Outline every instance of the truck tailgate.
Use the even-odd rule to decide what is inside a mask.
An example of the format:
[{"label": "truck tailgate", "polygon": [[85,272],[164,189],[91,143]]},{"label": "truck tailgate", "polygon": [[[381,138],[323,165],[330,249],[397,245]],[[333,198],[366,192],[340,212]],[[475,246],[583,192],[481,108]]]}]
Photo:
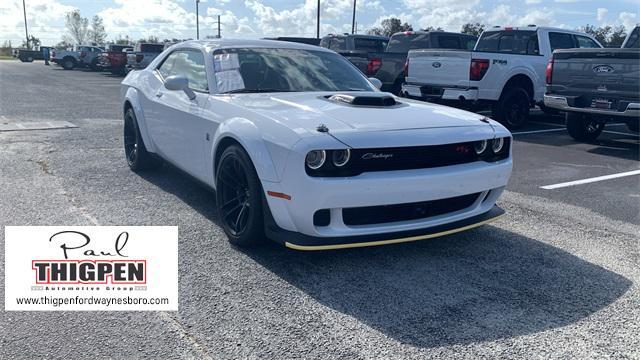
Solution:
[{"label": "truck tailgate", "polygon": [[626,99],[636,101],[640,100],[639,82],[640,74],[640,51],[636,49],[584,49],[576,51],[566,50],[554,52],[554,60],[552,78],[553,93],[570,96],[581,96],[586,105],[590,104],[594,99],[609,99],[613,101],[620,99]]},{"label": "truck tailgate", "polygon": [[472,51],[456,50],[435,50],[411,50],[408,56],[409,66],[406,82],[410,84],[417,84],[440,85],[465,88],[469,86],[469,71],[472,55]]}]

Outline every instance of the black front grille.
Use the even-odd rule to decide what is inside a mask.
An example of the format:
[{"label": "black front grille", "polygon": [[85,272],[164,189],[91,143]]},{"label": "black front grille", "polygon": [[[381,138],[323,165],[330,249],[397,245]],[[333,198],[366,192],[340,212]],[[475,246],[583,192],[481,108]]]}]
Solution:
[{"label": "black front grille", "polygon": [[342,167],[335,167],[331,161],[331,149],[327,153],[327,161],[320,169],[314,170],[305,167],[309,176],[330,177],[355,176],[365,172],[404,170],[440,167],[482,161],[492,162],[507,158],[509,154],[510,139],[505,137],[505,145],[499,154],[493,154],[490,149],[490,142],[485,153],[478,155],[474,149],[475,142],[468,142],[438,145],[407,147],[360,149],[351,149],[351,157],[347,165]]},{"label": "black front grille", "polygon": [[419,202],[400,204],[378,206],[364,207],[346,208],[342,209],[343,221],[346,225],[366,225],[423,219],[462,210],[471,206],[481,193],[475,193],[466,195],[450,198]]}]

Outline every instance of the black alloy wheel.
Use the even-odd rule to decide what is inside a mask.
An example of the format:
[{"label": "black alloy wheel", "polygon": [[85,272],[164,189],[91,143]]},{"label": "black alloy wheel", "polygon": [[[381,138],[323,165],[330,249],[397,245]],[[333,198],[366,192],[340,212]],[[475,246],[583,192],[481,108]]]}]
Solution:
[{"label": "black alloy wheel", "polygon": [[134,111],[130,108],[125,112],[124,127],[124,149],[127,162],[132,171],[138,171],[152,169],[157,167],[162,163],[147,151],[140,133],[136,117]]},{"label": "black alloy wheel", "polygon": [[528,93],[523,89],[519,87],[514,87],[507,90],[496,105],[494,109],[494,118],[505,125],[508,129],[516,129],[522,127],[527,122],[531,105]]},{"label": "black alloy wheel", "polygon": [[263,241],[264,235],[262,212],[262,189],[255,170],[248,155],[243,148],[237,145],[232,145],[225,149],[220,159],[216,174],[216,188],[217,208],[220,222],[231,243],[238,246],[245,246],[254,245]]}]

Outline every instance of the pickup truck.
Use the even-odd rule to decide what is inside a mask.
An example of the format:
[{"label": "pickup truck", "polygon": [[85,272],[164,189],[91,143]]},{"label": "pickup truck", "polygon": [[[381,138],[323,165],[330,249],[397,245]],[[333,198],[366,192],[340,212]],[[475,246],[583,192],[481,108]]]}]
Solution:
[{"label": "pickup truck", "polygon": [[66,49],[53,49],[50,53],[50,61],[62,66],[66,70],[70,70],[76,67],[89,67],[95,70],[99,70],[98,61],[98,56],[104,49],[95,46],[87,45],[77,45],[72,48]]},{"label": "pickup truck", "polygon": [[123,75],[126,73],[127,57],[126,49],[132,49],[132,46],[123,45],[111,44],[107,46],[104,52],[101,53],[99,57],[99,66],[103,69],[108,69],[112,73],[116,75]]},{"label": "pickup truck", "polygon": [[32,62],[35,60],[44,60],[42,50],[37,50],[19,49],[16,57],[22,62]]},{"label": "pickup truck", "polygon": [[601,134],[607,122],[625,122],[631,131],[638,132],[640,125],[640,46],[638,38],[640,34],[640,27],[636,27],[628,36],[620,49],[577,49],[555,50],[546,70],[546,92],[544,102],[546,106],[566,112],[566,124],[569,135],[579,141],[593,141]]},{"label": "pickup truck", "polygon": [[405,64],[409,50],[434,48],[451,49],[463,49],[472,50],[478,37],[470,35],[437,31],[406,31],[393,34],[389,39],[377,36],[351,35],[344,35],[340,36],[330,35],[323,38],[320,45],[336,51],[345,57],[355,65],[367,76],[379,79],[382,83],[381,90],[399,95],[405,76]]},{"label": "pickup truck", "polygon": [[389,38],[383,36],[354,34],[342,34],[344,35],[329,34],[321,39],[319,46],[332,50],[340,54],[346,58],[365,74],[369,71],[368,67],[369,65],[368,54],[373,52],[378,53],[383,52],[387,45]]},{"label": "pickup truck", "polygon": [[603,48],[591,35],[569,30],[531,25],[526,27],[497,27],[484,31],[478,40],[473,51],[421,50],[411,50],[408,55],[406,83],[402,86],[402,94],[408,97],[437,102],[445,102],[455,106],[480,110],[486,108],[491,109],[493,118],[513,129],[524,125],[528,119],[530,108],[537,104],[546,112],[551,111],[544,106],[543,99],[545,91],[545,70],[554,50],[569,48]]},{"label": "pickup truck", "polygon": [[134,46],[133,51],[127,53],[127,66],[128,70],[132,70],[146,68],[165,48],[165,44],[147,43],[139,43]]}]

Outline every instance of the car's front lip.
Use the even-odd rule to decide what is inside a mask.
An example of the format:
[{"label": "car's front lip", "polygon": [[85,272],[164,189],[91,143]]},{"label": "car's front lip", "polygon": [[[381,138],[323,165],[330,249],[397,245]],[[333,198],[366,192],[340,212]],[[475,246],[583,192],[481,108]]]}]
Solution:
[{"label": "car's front lip", "polygon": [[504,211],[495,204],[489,211],[457,221],[431,227],[399,232],[343,237],[316,237],[285,230],[277,226],[267,210],[265,229],[268,237],[282,243],[288,248],[304,251],[318,251],[387,245],[425,240],[453,234],[472,229],[495,221],[504,215]]}]

